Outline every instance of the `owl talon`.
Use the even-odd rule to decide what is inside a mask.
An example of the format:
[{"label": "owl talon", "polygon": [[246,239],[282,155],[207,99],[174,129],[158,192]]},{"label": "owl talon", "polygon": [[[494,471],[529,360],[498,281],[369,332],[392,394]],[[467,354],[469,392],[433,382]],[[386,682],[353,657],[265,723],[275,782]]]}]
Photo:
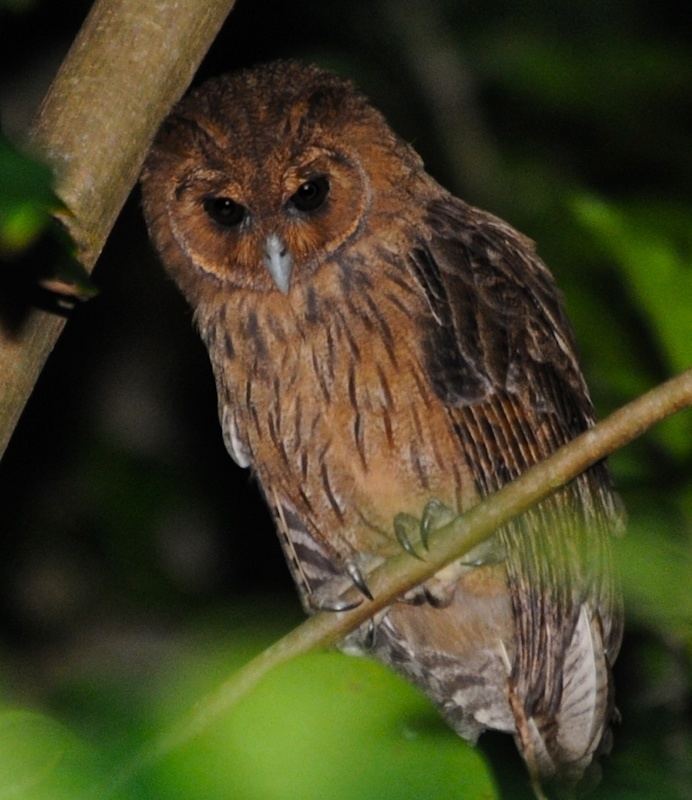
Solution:
[{"label": "owl talon", "polygon": [[450,523],[457,515],[454,510],[437,499],[433,497],[426,505],[423,511],[420,524],[420,534],[421,540],[425,549],[429,550],[429,537],[432,532]]},{"label": "owl talon", "polygon": [[360,569],[356,563],[352,561],[346,563],[346,571],[356,587],[367,599],[371,601],[374,599],[371,593],[363,575]]},{"label": "owl talon", "polygon": [[333,602],[318,602],[313,599],[309,602],[315,612],[331,612],[338,613],[352,610],[358,607],[362,604],[362,600],[351,601],[341,600],[337,600]]},{"label": "owl talon", "polygon": [[363,641],[363,645],[364,649],[368,650],[372,650],[374,645],[375,637],[375,625],[373,619],[369,618],[367,621],[367,630]]},{"label": "owl talon", "polygon": [[491,537],[490,539],[483,542],[471,550],[466,555],[460,562],[463,566],[474,567],[489,566],[499,564],[506,560],[506,552],[501,542],[495,537]]},{"label": "owl talon", "polygon": [[394,520],[394,530],[396,538],[403,549],[412,556],[421,561],[426,561],[416,550],[412,542],[409,534],[417,531],[419,527],[419,522],[413,516],[403,513],[399,513]]}]

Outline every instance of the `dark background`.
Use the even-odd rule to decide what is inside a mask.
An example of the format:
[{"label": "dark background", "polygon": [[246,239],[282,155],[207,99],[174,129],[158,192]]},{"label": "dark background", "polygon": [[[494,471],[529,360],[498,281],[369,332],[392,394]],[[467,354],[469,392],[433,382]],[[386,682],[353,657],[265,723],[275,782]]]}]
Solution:
[{"label": "dark background", "polygon": [[[600,416],[689,364],[692,339],[692,234],[690,230],[692,18],[678,3],[614,2],[551,3],[451,2],[283,2],[239,0],[195,80],[279,56],[314,60],[354,79],[423,156],[430,173],[467,200],[499,214],[537,241],[564,292]],[[84,731],[109,705],[100,698],[89,703],[66,675],[87,675],[96,697],[106,683],[152,676],[173,645],[208,628],[218,635],[241,619],[269,633],[300,620],[300,611],[270,521],[253,480],[227,457],[221,441],[211,372],[188,311],[149,247],[135,189],[93,274],[101,294],[75,309],[26,409],[1,466],[0,669],[8,703],[44,709]],[[690,708],[692,435],[688,414],[648,435],[612,459],[616,481],[630,513],[631,533],[621,549],[629,613],[627,635],[617,669],[618,699],[626,723],[618,733],[620,776],[605,796],[646,797],[651,784],[659,797],[692,797]],[[0,119],[6,132],[17,141],[88,10],[88,3],[43,1],[0,11]],[[496,765],[512,752],[491,742],[487,749]]]}]

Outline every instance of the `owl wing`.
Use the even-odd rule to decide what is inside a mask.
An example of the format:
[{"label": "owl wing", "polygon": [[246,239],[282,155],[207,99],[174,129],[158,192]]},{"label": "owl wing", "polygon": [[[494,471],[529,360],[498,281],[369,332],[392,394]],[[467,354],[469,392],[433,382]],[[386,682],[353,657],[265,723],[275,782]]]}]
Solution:
[{"label": "owl wing", "polygon": [[[447,407],[454,435],[458,436],[481,495],[492,493],[593,424],[593,407],[577,361],[572,333],[551,275],[535,253],[533,244],[500,220],[450,197],[429,205],[425,238],[421,237],[410,256],[410,266],[428,303],[430,316],[423,343],[427,375],[436,394]],[[554,762],[588,761],[605,733],[611,710],[609,670],[620,646],[622,613],[610,563],[610,535],[622,526],[605,466],[596,465],[566,487],[498,531],[506,552],[506,566],[515,622],[517,653],[510,678],[527,718],[517,721],[518,736],[526,748],[549,750],[542,755]]]}]

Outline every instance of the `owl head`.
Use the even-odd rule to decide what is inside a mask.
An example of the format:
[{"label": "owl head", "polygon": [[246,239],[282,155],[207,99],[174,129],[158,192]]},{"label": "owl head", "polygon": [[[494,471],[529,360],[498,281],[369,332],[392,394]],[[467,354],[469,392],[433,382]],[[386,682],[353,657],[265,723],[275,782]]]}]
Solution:
[{"label": "owl head", "polygon": [[246,288],[261,292],[289,293],[293,286],[309,280],[311,275],[362,231],[369,217],[380,210],[396,220],[398,210],[392,198],[401,197],[408,177],[420,172],[418,155],[392,132],[382,117],[349,82],[316,67],[293,62],[276,62],[207,81],[181,101],[162,125],[145,166],[142,181],[145,216],[155,244],[168,267],[194,306],[200,301],[200,293],[223,289]]}]

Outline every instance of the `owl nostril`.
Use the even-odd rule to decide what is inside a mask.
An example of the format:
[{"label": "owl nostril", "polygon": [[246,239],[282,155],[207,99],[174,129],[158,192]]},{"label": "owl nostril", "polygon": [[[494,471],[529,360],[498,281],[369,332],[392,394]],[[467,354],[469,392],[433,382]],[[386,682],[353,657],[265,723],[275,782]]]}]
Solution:
[{"label": "owl nostril", "polygon": [[275,234],[269,234],[265,241],[264,254],[267,259],[285,258],[288,252],[287,246],[279,236]]},{"label": "owl nostril", "polygon": [[265,239],[264,258],[264,263],[271,276],[276,286],[282,293],[287,294],[290,288],[290,281],[292,269],[292,258],[287,247],[281,238],[275,234],[271,234]]}]

